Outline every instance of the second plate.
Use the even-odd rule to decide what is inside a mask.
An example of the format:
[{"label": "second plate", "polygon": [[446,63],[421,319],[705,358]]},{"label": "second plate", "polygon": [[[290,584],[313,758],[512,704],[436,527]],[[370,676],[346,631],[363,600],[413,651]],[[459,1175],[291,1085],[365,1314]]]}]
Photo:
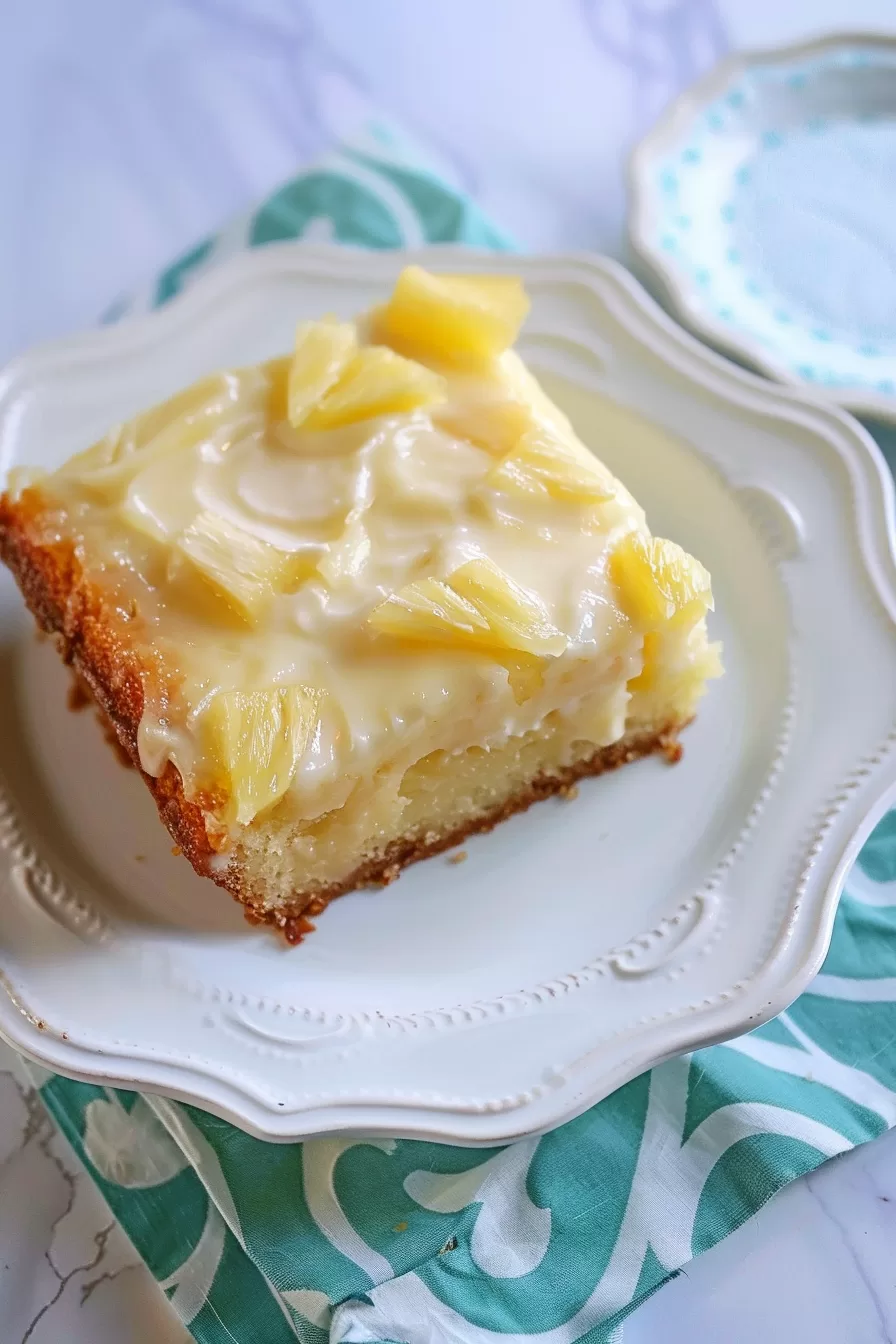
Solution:
[{"label": "second plate", "polygon": [[635,251],[676,312],[709,341],[781,380],[806,384],[818,394],[857,411],[896,422],[896,38],[844,34],[793,47],[731,57],[679,98],[639,146],[632,157],[630,237]]}]

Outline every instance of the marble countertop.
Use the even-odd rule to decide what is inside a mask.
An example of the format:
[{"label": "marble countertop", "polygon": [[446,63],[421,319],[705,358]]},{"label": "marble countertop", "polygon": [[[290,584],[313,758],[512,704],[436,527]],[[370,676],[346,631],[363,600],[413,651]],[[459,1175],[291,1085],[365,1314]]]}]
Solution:
[{"label": "marble countertop", "polygon": [[[894,0],[558,0],[224,0],[43,0],[39,6],[17,0],[0,7],[0,174],[6,186],[0,221],[0,357],[94,320],[112,300],[322,151],[370,110],[386,112],[433,147],[445,166],[527,250],[586,248],[620,254],[624,211],[624,153],[673,94],[729,49],[787,41],[836,27],[896,29]],[[628,1320],[620,1336],[627,1343],[883,1344],[896,1336],[896,1132],[794,1183],[737,1233],[692,1264]],[[175,1344],[188,1338],[87,1177],[0,1045],[0,1335],[6,1344]]]}]

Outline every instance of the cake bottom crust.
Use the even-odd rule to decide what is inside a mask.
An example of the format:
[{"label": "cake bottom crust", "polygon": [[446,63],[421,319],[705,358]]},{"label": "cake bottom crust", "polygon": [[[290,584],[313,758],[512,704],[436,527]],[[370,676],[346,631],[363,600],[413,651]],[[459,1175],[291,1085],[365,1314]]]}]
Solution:
[{"label": "cake bottom crust", "polygon": [[658,728],[630,732],[614,743],[599,749],[571,764],[536,774],[523,789],[489,809],[455,827],[449,827],[437,832],[427,829],[404,834],[393,840],[382,853],[365,857],[345,878],[311,894],[299,893],[292,899],[271,907],[263,905],[252,894],[227,884],[235,898],[243,905],[246,917],[250,922],[275,926],[290,944],[298,944],[315,926],[313,921],[335,898],[363,887],[390,885],[405,867],[454,847],[473,834],[490,831],[507,818],[550,796],[566,793],[579,780],[611,771],[637,759],[655,753],[662,753],[670,764],[677,763],[683,753],[677,734],[687,723],[670,721]]}]

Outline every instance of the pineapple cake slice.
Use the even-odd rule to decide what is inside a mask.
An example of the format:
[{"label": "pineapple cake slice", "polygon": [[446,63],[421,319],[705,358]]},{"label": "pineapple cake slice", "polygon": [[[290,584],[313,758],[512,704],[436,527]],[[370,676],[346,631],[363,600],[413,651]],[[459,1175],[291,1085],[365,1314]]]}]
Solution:
[{"label": "pineapple cake slice", "polygon": [[[404,865],[438,851],[575,781],[670,746],[722,665],[706,628],[713,598],[708,572],[676,543],[651,536],[642,509],[579,437],[512,348],[529,307],[523,286],[511,276],[435,275],[413,265],[401,272],[390,298],[354,322],[330,317],[297,323],[292,350],[255,366],[216,373],[127,421],[53,473],[18,472],[0,503],[0,549],[43,627],[54,633],[157,799],[161,818],[193,866],[241,900],[253,922],[267,921],[297,942],[330,899],[363,884],[389,882]],[[535,831],[522,831],[519,843],[537,843]]]}]

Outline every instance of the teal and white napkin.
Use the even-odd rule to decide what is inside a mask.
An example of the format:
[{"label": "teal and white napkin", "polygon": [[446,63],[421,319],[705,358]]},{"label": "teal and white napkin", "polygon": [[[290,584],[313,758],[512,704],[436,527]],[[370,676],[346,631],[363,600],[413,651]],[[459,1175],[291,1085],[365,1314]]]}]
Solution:
[{"label": "teal and white napkin", "polygon": [[[687,1261],[734,1230],[789,1180],[896,1123],[896,811],[870,837],[846,886],[824,970],[788,1012],[750,1035],[655,1068],[553,1134],[494,1150],[474,1151],[405,1140],[318,1140],[289,1146],[265,1144],[194,1108],[32,1072],[40,1094],[177,1312],[201,1344],[324,1344],[431,1344],[567,1344],[610,1340],[621,1319]],[[302,237],[384,248],[445,241],[506,249],[510,244],[463,195],[445,184],[389,129],[377,124],[366,137],[286,184],[252,213],[172,264],[136,301],[107,316],[162,304],[226,254],[280,239]]]}]

